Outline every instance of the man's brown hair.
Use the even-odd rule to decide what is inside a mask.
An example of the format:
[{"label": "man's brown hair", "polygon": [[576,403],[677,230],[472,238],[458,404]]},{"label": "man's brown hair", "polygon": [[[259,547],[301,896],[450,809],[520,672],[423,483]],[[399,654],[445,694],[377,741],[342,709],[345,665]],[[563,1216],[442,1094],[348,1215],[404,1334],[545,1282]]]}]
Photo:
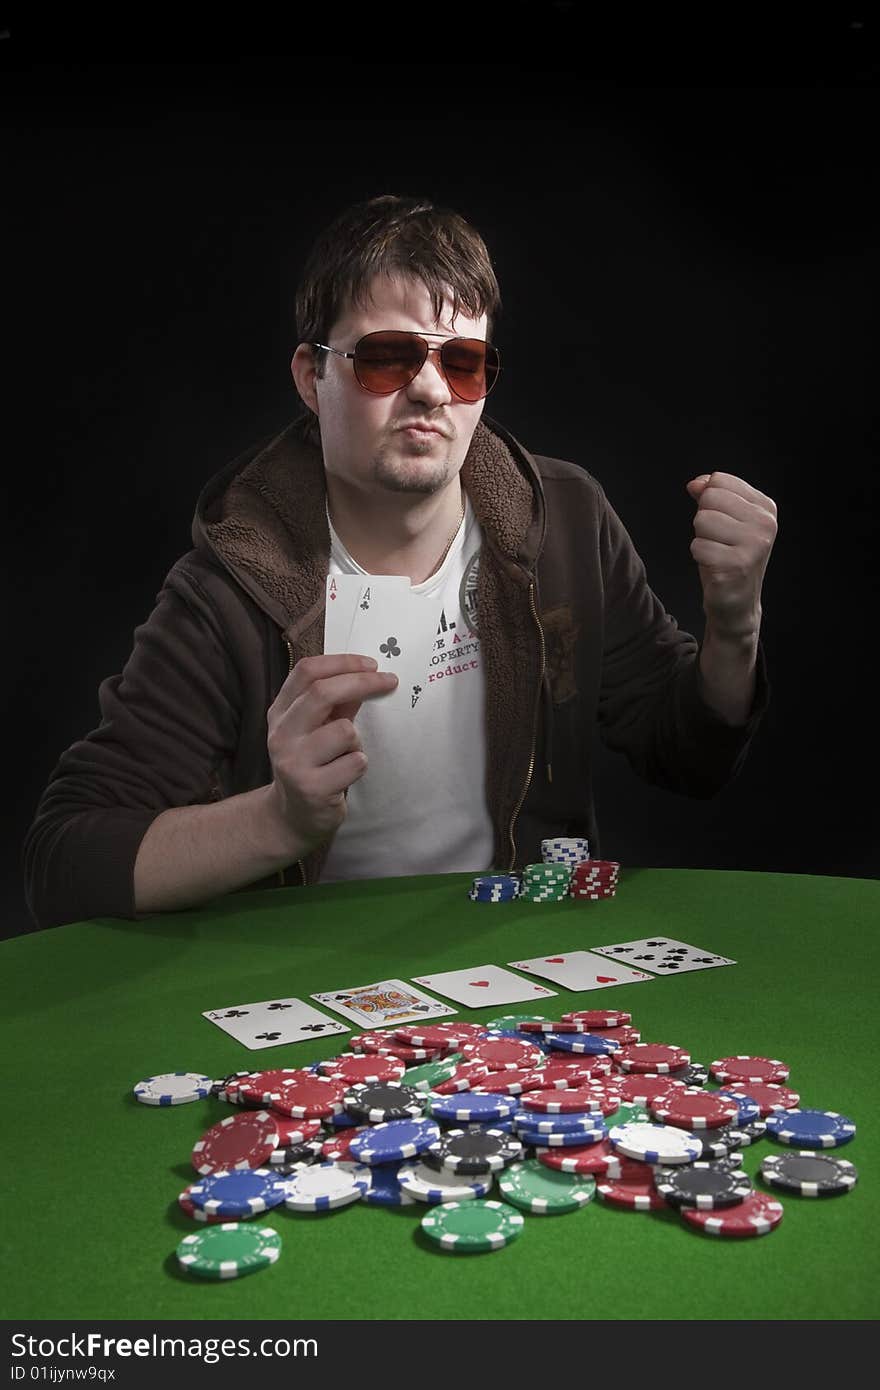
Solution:
[{"label": "man's brown hair", "polygon": [[[326,342],[333,325],[349,306],[364,308],[370,285],[375,275],[408,273],[420,279],[430,293],[435,319],[439,319],[443,303],[452,290],[453,319],[462,306],[472,319],[487,314],[487,339],[491,341],[496,318],[502,309],[500,291],[487,248],[480,234],[454,211],[422,199],[385,194],[345,209],[317,238],[306,261],[295,297],[298,342]],[[319,423],[305,402],[300,416],[307,440],[320,447]],[[318,378],[323,380],[328,355],[324,350],[313,350]]]}]

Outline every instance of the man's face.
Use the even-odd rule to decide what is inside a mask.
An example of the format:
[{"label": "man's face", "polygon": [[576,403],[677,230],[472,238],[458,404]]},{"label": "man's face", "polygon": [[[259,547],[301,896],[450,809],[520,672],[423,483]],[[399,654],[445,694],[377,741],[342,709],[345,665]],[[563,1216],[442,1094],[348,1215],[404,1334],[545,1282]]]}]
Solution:
[{"label": "man's face", "polygon": [[[318,411],[326,473],[354,490],[375,495],[377,490],[431,495],[457,478],[484,406],[484,400],[472,403],[460,400],[449,387],[436,354],[430,354],[413,382],[387,395],[373,394],[358,383],[352,361],[329,353],[325,379],[316,379],[311,351],[301,343],[291,365],[302,398]],[[444,337],[486,338],[487,315],[475,320],[458,315],[452,324],[450,298],[444,301],[439,325],[434,320],[429,292],[419,279],[403,275],[375,277],[371,284],[371,295],[363,309],[351,307],[334,324],[326,342],[341,351],[352,351],[362,335],[381,329],[411,330],[424,335],[431,346],[439,347]],[[441,432],[414,436],[403,427],[416,421],[436,425]]]}]

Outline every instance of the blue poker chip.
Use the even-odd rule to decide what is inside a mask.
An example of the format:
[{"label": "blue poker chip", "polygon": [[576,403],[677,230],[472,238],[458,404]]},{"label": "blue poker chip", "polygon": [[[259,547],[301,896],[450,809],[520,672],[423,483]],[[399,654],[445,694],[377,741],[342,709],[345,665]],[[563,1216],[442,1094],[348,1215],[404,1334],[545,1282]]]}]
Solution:
[{"label": "blue poker chip", "polygon": [[578,1054],[599,1055],[610,1055],[619,1050],[621,1045],[611,1039],[587,1033],[570,1033],[566,1034],[551,1034],[545,1035],[552,1049],[570,1052]]},{"label": "blue poker chip", "polygon": [[566,1148],[580,1146],[587,1146],[607,1138],[609,1130],[598,1118],[594,1117],[595,1122],[592,1128],[587,1129],[555,1132],[547,1132],[519,1127],[515,1132],[522,1143],[534,1147]]},{"label": "blue poker chip", "polygon": [[490,1130],[511,1133],[515,1132],[515,1125],[516,1115],[504,1119],[466,1122],[461,1122],[459,1127],[466,1131],[479,1131]]},{"label": "blue poker chip", "polygon": [[[749,1097],[737,1095],[724,1089],[711,1093],[721,1097],[736,1102],[739,1109],[739,1114],[736,1120],[731,1122],[734,1128],[738,1128],[743,1125],[749,1125],[761,1118],[761,1106]],[[679,1080],[679,1073],[675,1073],[675,1079]]]},{"label": "blue poker chip", "polygon": [[220,1171],[206,1177],[188,1189],[188,1194],[194,1206],[208,1214],[234,1219],[251,1216],[278,1206],[284,1201],[286,1194],[284,1182],[267,1169],[241,1169],[230,1171]]},{"label": "blue poker chip", "polygon": [[508,1118],[520,1109],[518,1097],[495,1094],[479,1094],[469,1091],[432,1098],[430,1104],[430,1113],[432,1117],[448,1123],[463,1121],[468,1122],[496,1120]]},{"label": "blue poker chip", "polygon": [[374,1164],[369,1167],[370,1185],[365,1192],[363,1200],[368,1204],[387,1206],[396,1206],[413,1205],[416,1199],[401,1187],[398,1175],[402,1164],[411,1160],[397,1160],[384,1164]]},{"label": "blue poker chip", "polygon": [[856,1133],[856,1124],[841,1113],[814,1109],[788,1109],[770,1113],[766,1118],[766,1130],[768,1135],[778,1141],[802,1149],[828,1148],[837,1147],[850,1141]]},{"label": "blue poker chip", "polygon": [[438,1141],[441,1133],[439,1125],[431,1119],[409,1119],[390,1121],[370,1126],[352,1139],[348,1150],[353,1161],[370,1165],[388,1163],[422,1154],[433,1143]]},{"label": "blue poker chip", "polygon": [[522,1130],[534,1131],[540,1134],[582,1133],[586,1130],[594,1130],[605,1122],[600,1114],[593,1112],[546,1113],[523,1110],[519,1112],[515,1126],[518,1132]]},{"label": "blue poker chip", "polygon": [[329,1126],[336,1130],[359,1126],[363,1122],[345,1112],[326,1117],[322,1122],[325,1126]]}]

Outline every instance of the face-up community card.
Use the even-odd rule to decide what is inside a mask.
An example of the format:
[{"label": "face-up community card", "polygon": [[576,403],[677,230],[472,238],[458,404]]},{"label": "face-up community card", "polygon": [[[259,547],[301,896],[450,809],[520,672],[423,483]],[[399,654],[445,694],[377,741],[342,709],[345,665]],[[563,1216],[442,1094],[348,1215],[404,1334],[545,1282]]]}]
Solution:
[{"label": "face-up community card", "polygon": [[569,952],[557,952],[549,956],[523,961],[509,962],[515,969],[549,979],[571,991],[583,991],[651,980],[652,976],[643,972],[615,962],[609,962],[582,949]]},{"label": "face-up community card", "polygon": [[593,951],[617,962],[622,962],[658,974],[666,975],[736,964],[736,961],[671,938],[657,936],[614,945],[592,947]]},{"label": "face-up community card", "polygon": [[481,965],[462,970],[449,971],[415,978],[416,982],[434,990],[439,993],[474,1008],[486,1005],[501,1005],[526,1000],[540,999],[555,995],[555,991],[522,979],[501,967],[493,965]]},{"label": "face-up community card", "polygon": [[393,672],[399,679],[395,689],[382,697],[382,708],[390,719],[415,717],[423,695],[439,619],[439,600],[413,592],[407,576],[327,575],[324,653],[343,652],[371,656],[377,661],[379,670]]},{"label": "face-up community card", "polygon": [[296,998],[288,998],[226,1007],[203,1012],[203,1017],[216,1024],[251,1050],[256,1050],[350,1031],[347,1027],[317,1010],[304,1001]]},{"label": "face-up community card", "polygon": [[309,996],[365,1028],[391,1027],[428,1018],[453,1014],[457,1011],[399,980],[391,979],[358,987],[321,992]]}]

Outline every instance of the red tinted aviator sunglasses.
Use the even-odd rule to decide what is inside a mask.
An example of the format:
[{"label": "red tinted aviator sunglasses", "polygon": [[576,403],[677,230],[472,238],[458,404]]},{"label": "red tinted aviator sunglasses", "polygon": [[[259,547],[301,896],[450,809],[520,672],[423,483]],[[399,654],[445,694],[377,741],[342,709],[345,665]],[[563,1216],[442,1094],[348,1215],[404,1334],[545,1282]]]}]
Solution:
[{"label": "red tinted aviator sunglasses", "polygon": [[434,348],[419,334],[410,331],[380,330],[366,335],[357,342],[353,352],[344,352],[320,343],[311,343],[312,348],[320,348],[353,361],[355,377],[363,388],[376,394],[389,394],[408,385],[420,372],[430,352],[439,352],[441,367],[451,390],[461,400],[475,402],[487,396],[497,381],[500,371],[500,354],[492,344],[474,338],[451,338]]}]

